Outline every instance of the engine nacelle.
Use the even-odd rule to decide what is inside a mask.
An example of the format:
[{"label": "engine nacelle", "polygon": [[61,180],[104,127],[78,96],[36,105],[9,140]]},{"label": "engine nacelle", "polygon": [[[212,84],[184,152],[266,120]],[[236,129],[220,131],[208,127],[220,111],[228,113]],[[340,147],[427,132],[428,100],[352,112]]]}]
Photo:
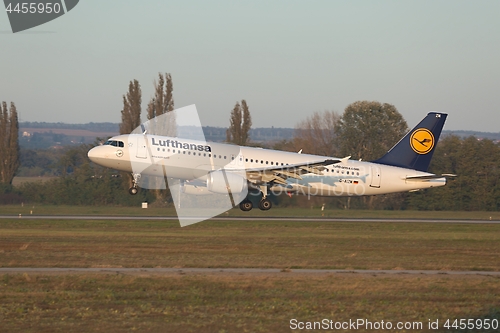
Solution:
[{"label": "engine nacelle", "polygon": [[207,186],[208,190],[214,193],[224,194],[228,194],[230,189],[231,193],[240,193],[247,190],[247,180],[243,177],[237,174],[232,173],[227,171],[213,171],[208,174],[207,181]]},{"label": "engine nacelle", "polygon": [[183,184],[181,188],[182,193],[188,194],[191,195],[198,195],[200,196],[205,195],[209,195],[213,194],[213,193],[209,191],[207,187],[203,186],[196,186],[187,184]]}]

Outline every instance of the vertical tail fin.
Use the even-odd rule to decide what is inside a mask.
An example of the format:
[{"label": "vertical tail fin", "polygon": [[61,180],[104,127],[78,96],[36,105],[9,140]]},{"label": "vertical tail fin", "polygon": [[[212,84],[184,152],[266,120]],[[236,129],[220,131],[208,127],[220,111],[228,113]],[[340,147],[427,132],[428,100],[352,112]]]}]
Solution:
[{"label": "vertical tail fin", "polygon": [[418,125],[409,132],[393,147],[381,158],[372,162],[376,163],[401,167],[423,171],[427,171],[433,154],[438,141],[447,116],[447,114],[442,113],[430,112]]}]

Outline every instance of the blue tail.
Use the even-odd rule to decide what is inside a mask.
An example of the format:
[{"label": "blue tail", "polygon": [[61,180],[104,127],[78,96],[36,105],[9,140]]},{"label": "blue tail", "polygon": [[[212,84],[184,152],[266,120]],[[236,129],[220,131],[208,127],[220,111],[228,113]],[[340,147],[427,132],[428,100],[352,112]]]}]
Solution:
[{"label": "blue tail", "polygon": [[417,170],[426,172],[428,168],[447,116],[447,114],[442,113],[430,112],[423,120],[382,157],[380,159],[373,161],[374,163],[395,166]]}]

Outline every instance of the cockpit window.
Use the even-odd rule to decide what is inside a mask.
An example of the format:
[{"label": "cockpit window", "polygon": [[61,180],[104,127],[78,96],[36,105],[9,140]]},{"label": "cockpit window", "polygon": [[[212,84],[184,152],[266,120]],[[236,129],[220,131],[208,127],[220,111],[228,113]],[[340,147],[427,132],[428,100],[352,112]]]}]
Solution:
[{"label": "cockpit window", "polygon": [[111,140],[106,141],[103,145],[109,145],[117,147],[124,147],[124,143],[121,141]]}]

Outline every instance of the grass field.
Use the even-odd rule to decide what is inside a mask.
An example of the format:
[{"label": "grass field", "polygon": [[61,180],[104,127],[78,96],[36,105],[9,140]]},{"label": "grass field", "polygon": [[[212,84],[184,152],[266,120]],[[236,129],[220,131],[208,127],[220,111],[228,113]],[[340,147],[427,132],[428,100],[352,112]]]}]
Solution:
[{"label": "grass field", "polygon": [[176,221],[148,220],[137,221],[103,220],[90,221],[82,220],[35,220],[9,219],[0,221],[0,249],[2,256],[1,266],[10,267],[221,267],[325,268],[338,269],[419,269],[442,270],[483,270],[500,271],[500,224],[381,223],[348,223],[263,221],[247,222],[216,221],[204,222],[181,229]]},{"label": "grass field", "polygon": [[290,332],[290,319],[295,318],[300,321],[318,321],[325,318],[337,321],[355,320],[423,322],[423,330],[406,330],[410,332],[424,332],[429,319],[441,321],[440,333],[445,319],[464,318],[500,318],[500,278],[489,276],[438,275],[428,276],[370,274],[329,274],[313,275],[286,273],[286,268],[478,270],[485,271],[500,271],[500,224],[400,223],[351,223],[254,221],[250,222],[212,221],[181,228],[176,221],[89,220],[29,220],[14,218],[0,221],[0,267],[270,267],[283,269],[283,273],[271,274],[90,274],[0,274],[0,332],[129,332]]},{"label": "grass field", "polygon": [[[440,321],[440,329],[431,332],[444,332],[443,325],[447,318],[500,318],[498,295],[500,288],[500,280],[488,277],[404,276],[339,275],[313,276],[280,274],[282,275],[227,276],[202,275],[142,276],[89,274],[85,275],[1,275],[0,312],[2,331],[9,332],[131,332],[291,332],[290,320],[294,318],[300,321],[320,321],[324,318],[340,322],[359,319],[378,321],[421,323],[424,329],[406,330],[406,332],[427,332],[428,319]],[[360,332],[382,330],[366,330],[361,327]]]}]

